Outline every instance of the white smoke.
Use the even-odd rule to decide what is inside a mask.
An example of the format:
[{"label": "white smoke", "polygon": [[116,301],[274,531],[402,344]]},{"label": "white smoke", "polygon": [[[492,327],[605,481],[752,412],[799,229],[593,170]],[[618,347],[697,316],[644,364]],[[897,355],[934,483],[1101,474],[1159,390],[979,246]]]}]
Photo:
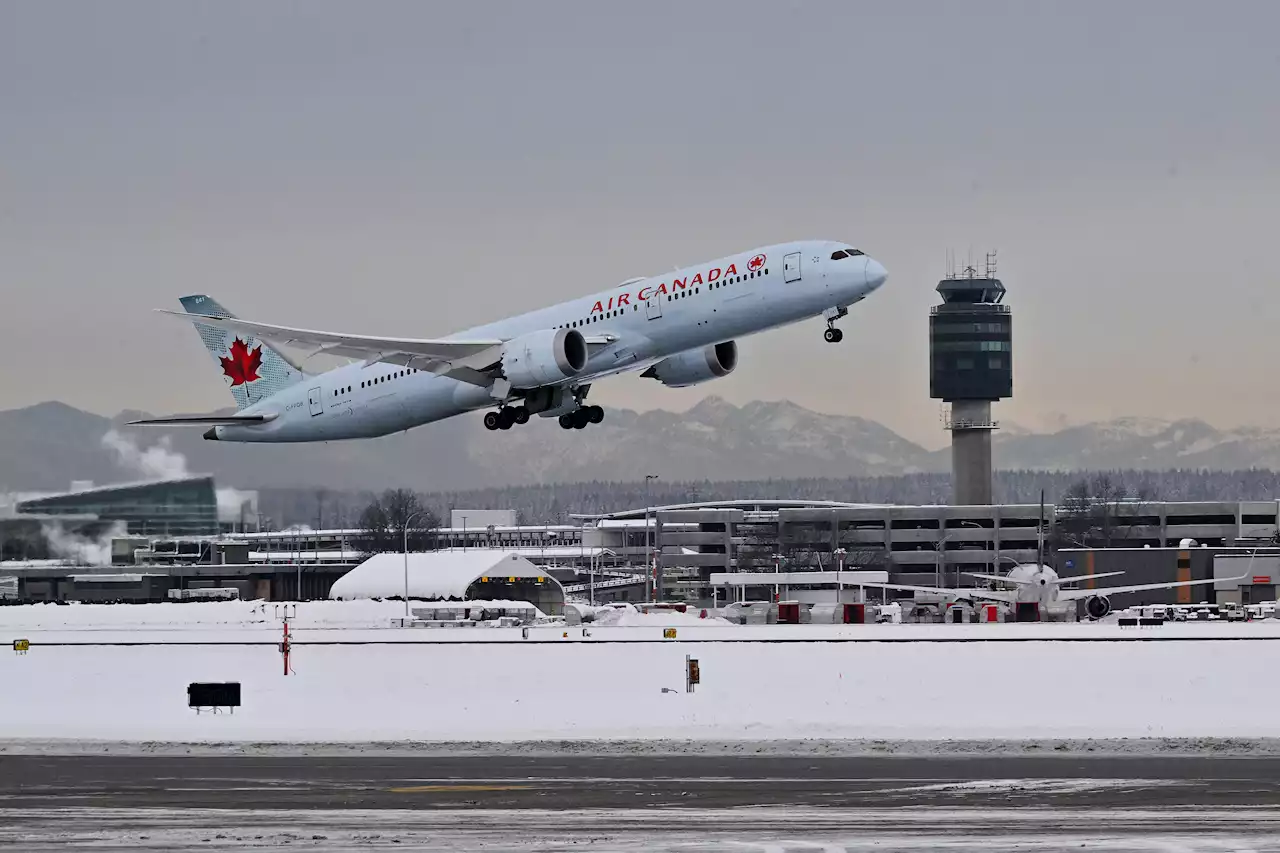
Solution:
[{"label": "white smoke", "polygon": [[61,525],[54,523],[42,523],[42,530],[52,556],[85,566],[109,566],[112,561],[112,540],[127,536],[127,526],[122,522],[116,522],[94,539],[66,531]]},{"label": "white smoke", "polygon": [[139,447],[132,437],[126,436],[113,429],[102,437],[101,442],[104,447],[115,452],[120,465],[138,473],[147,479],[179,479],[189,476],[186,459],[183,455],[172,450],[168,436],[163,436],[158,443],[144,450]]},{"label": "white smoke", "polygon": [[[145,449],[140,447],[132,436],[124,435],[112,428],[101,439],[102,446],[114,452],[120,465],[147,479],[181,479],[191,476],[185,455],[173,450],[168,436],[162,436],[159,442]],[[218,487],[216,493],[219,517],[238,520],[244,503],[252,500],[252,495],[229,487]]]}]

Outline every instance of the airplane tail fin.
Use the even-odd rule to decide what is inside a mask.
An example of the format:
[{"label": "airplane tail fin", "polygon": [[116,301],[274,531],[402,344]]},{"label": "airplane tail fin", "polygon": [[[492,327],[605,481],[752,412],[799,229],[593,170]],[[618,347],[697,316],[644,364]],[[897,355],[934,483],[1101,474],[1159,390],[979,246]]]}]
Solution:
[{"label": "airplane tail fin", "polygon": [[[265,342],[213,327],[196,321],[194,325],[202,341],[220,368],[239,409],[244,409],[303,380],[307,376],[300,366]],[[184,309],[191,314],[230,318],[235,317],[211,297],[204,295],[191,295],[179,299]]]}]

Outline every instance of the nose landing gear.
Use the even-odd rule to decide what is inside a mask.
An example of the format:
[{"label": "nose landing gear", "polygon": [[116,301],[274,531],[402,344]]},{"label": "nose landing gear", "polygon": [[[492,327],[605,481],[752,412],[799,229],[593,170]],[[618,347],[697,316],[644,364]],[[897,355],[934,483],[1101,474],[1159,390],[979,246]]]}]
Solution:
[{"label": "nose landing gear", "polygon": [[839,343],[843,338],[843,334],[841,330],[835,327],[835,322],[839,319],[847,315],[848,311],[846,307],[837,307],[826,310],[823,315],[828,327],[824,332],[824,340],[829,343]]}]

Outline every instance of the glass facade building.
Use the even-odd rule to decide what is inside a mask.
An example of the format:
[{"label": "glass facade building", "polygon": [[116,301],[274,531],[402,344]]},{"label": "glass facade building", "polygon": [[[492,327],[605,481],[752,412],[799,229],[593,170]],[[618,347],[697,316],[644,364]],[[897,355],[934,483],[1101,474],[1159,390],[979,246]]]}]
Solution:
[{"label": "glass facade building", "polygon": [[217,501],[213,478],[207,476],[152,482],[102,487],[26,500],[17,505],[18,512],[50,516],[65,515],[92,515],[104,522],[123,522],[130,536],[210,536],[219,534]]}]

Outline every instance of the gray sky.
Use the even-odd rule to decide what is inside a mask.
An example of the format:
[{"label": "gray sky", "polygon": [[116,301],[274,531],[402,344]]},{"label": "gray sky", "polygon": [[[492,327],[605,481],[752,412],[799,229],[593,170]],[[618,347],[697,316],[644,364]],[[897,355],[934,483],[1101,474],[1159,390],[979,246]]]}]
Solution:
[{"label": "gray sky", "polygon": [[370,334],[434,335],[767,242],[812,236],[852,241],[889,267],[890,284],[851,312],[842,346],[823,344],[820,320],[746,341],[732,377],[680,392],[635,377],[602,384],[592,394],[603,405],[683,409],[712,392],[736,401],[789,398],[820,411],[867,415],[932,446],[942,443],[937,402],[927,399],[927,315],[948,249],[976,255],[996,247],[1015,316],[1015,399],[999,406],[999,416],[1035,427],[1122,415],[1200,416],[1217,425],[1280,425],[1274,366],[1280,358],[1280,245],[1280,4],[1270,2],[824,3],[17,2],[0,0],[0,396],[4,409],[56,398],[97,412],[209,410],[232,401],[191,329],[150,312],[189,292],[210,292],[242,317]]}]

